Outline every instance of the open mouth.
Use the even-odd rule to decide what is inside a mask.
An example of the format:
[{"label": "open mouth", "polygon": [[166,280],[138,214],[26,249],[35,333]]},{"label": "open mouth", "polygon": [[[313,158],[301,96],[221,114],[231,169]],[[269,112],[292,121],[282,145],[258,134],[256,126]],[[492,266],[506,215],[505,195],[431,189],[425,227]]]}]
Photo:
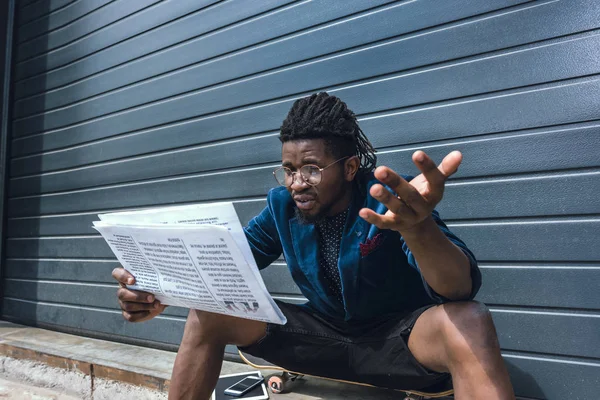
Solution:
[{"label": "open mouth", "polygon": [[294,198],[296,204],[299,209],[304,211],[312,209],[314,207],[315,201],[312,197],[304,196],[298,196]]}]

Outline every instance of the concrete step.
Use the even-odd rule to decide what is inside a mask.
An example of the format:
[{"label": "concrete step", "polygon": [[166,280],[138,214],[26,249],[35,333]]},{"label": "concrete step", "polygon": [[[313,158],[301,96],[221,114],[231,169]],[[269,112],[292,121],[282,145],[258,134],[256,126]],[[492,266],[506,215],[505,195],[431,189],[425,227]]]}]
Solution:
[{"label": "concrete step", "polygon": [[[176,353],[137,346],[67,334],[38,328],[19,325],[0,320],[0,378],[37,387],[50,388],[65,396],[73,396],[80,399],[106,400],[133,399],[166,399],[170,381],[170,377]],[[403,399],[402,395],[397,392],[362,387],[314,378],[305,378],[294,383],[292,393],[282,394],[270,394],[270,398],[275,400],[366,399]],[[254,371],[252,367],[242,363],[225,361],[221,371],[221,375],[250,371]],[[261,371],[265,377],[277,371]]]},{"label": "concrete step", "polygon": [[0,378],[0,399],[7,400],[78,400],[78,397],[67,395],[58,391],[50,389],[37,387],[31,385]]}]

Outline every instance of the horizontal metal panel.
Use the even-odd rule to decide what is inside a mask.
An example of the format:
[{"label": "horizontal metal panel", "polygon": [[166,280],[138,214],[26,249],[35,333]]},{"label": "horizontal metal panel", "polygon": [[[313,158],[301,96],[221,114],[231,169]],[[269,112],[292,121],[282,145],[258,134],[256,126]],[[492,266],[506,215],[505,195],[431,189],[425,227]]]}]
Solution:
[{"label": "horizontal metal panel", "polygon": [[[598,303],[595,298],[597,289],[600,285],[600,269],[596,267],[569,266],[537,267],[481,267],[483,278],[483,284],[476,299],[487,304],[501,305],[590,309],[598,309]],[[10,259],[5,261],[5,276],[10,279],[64,280],[103,283],[114,283],[111,272],[119,264],[115,261],[72,260],[32,259]],[[300,295],[301,293],[293,281],[285,264],[274,264],[260,272],[270,292],[285,295]]]},{"label": "horizontal metal panel", "polygon": [[[241,134],[243,117],[247,116],[248,112],[175,125],[101,142],[44,154],[13,159],[11,163],[11,172],[13,176],[34,174],[39,172],[66,168],[144,153],[187,145],[197,142],[215,139],[214,135],[227,135],[223,127],[229,128],[235,133]],[[488,148],[490,152],[491,162],[477,165],[483,174],[494,174],[500,166],[507,169],[512,163],[500,161],[504,151],[495,152],[498,146],[526,145],[535,145],[536,151],[530,152],[512,151],[511,160],[527,171],[533,171],[539,168],[560,169],[598,165],[587,156],[594,153],[597,146],[597,122],[556,128],[545,128],[523,132],[513,132],[509,135],[486,138],[478,144],[475,139],[459,146],[465,153],[465,163],[460,172],[470,166],[469,148],[474,150],[475,154]],[[119,166],[140,165],[146,160],[152,160],[151,164],[140,168],[122,169],[119,175],[128,180],[133,174],[140,179],[156,174],[163,175],[160,171],[167,170],[175,174],[201,171],[203,160],[207,150],[227,154],[236,152],[237,142],[232,149],[229,143],[216,143],[206,147],[182,149],[174,153],[154,154],[140,160],[123,160],[110,166],[102,175],[115,176],[111,171]],[[268,137],[254,137],[240,143],[251,147],[256,154],[256,162],[280,161],[279,151],[274,158],[276,141]],[[370,120],[371,129],[366,133],[375,145],[390,144],[398,128],[379,119]],[[480,119],[471,119],[472,125],[468,127],[467,134],[475,134],[477,129],[489,129],[490,124],[484,124],[485,117],[498,118],[494,105],[478,108]],[[423,147],[434,156],[439,156],[454,145],[428,144]],[[469,104],[459,106],[449,117],[462,119],[469,114]],[[281,121],[288,110],[276,105],[281,114],[278,118],[274,113],[259,116]],[[566,146],[563,150],[554,144],[569,140],[571,135],[573,146]],[[93,171],[104,166],[95,166],[86,170],[86,177],[92,181]],[[537,154],[552,153],[552,159],[542,160]],[[510,103],[494,98],[499,107],[507,107]],[[575,157],[569,158],[571,148],[583,152]],[[533,107],[538,99],[534,97],[524,105]],[[546,140],[539,140],[538,133],[550,134]],[[76,174],[66,171],[70,178],[77,182]],[[405,137],[399,137],[395,143],[407,143]],[[198,131],[212,130],[213,135],[205,133],[199,136]],[[454,135],[459,136],[462,126],[457,126]],[[414,166],[410,163],[401,169],[407,171]],[[238,153],[242,161],[247,160],[243,153]],[[381,155],[380,161],[389,156]],[[231,117],[229,121],[224,121],[227,116]],[[170,141],[161,139],[168,136]],[[422,124],[428,123],[424,117]],[[250,124],[252,119],[244,119]],[[222,125],[217,124],[223,118]],[[260,117],[256,121],[265,121]],[[220,157],[225,161],[229,157]],[[230,163],[231,168],[237,164]]]},{"label": "horizontal metal panel", "polygon": [[[559,85],[545,85],[472,98],[372,115],[360,119],[361,126],[377,147],[470,136],[480,134],[532,128],[600,119],[597,97],[600,92],[600,79],[579,79],[564,82]],[[216,115],[173,126],[168,126],[103,142],[101,149],[114,156],[116,146],[128,146],[130,142],[138,144],[145,150],[160,149],[166,146],[164,139],[167,135],[172,146],[216,140],[278,128],[293,103],[289,100]],[[96,129],[120,129],[113,122],[136,124],[141,122],[132,115],[126,114],[100,121],[94,126],[83,125],[41,135],[15,139],[12,144],[13,156],[25,155],[53,148],[72,145],[74,140],[78,142],[97,139],[105,133]],[[173,111],[167,102],[161,114]],[[350,108],[356,108],[354,103],[349,103]],[[144,118],[156,118],[144,114]],[[61,155],[69,156],[66,151]],[[524,108],[530,112],[523,113]]]},{"label": "horizontal metal panel", "polygon": [[499,267],[489,266],[481,267],[483,278],[483,284],[476,298],[486,304],[522,306],[572,308],[589,309],[600,309],[600,305],[597,300],[597,293],[600,286],[600,267],[580,266],[576,264],[545,266],[507,266]]},{"label": "horizontal metal panel", "polygon": [[98,333],[109,333],[116,341],[122,336],[162,343],[179,344],[182,336],[185,320],[180,318],[158,317],[150,321],[136,324],[127,322],[118,310],[102,310],[76,306],[64,306],[42,303],[13,300],[6,297],[3,301],[3,316],[10,316],[14,319],[25,322],[51,324],[67,328],[71,328]]},{"label": "horizontal metal panel", "polygon": [[[141,109],[131,109],[126,115],[135,119],[138,114],[151,111],[157,115],[168,104],[177,108],[163,123],[196,115],[203,115],[245,105],[335,85],[410,68],[498,49],[499,42],[507,40],[504,36],[498,37],[498,29],[506,30],[515,45],[548,38],[547,30],[531,29],[536,23],[535,19],[545,20],[554,16],[538,11],[552,5],[530,8],[514,15],[499,14],[496,18],[486,18],[470,24],[461,24],[410,38],[390,42],[311,62],[306,66],[298,66],[229,84],[219,89],[212,88],[156,104],[146,105]],[[61,128],[146,102],[178,94],[190,89],[190,82],[200,82],[207,77],[211,79],[233,68],[245,72],[251,63],[264,64],[264,56],[259,57],[255,54],[243,53],[252,55],[256,59],[237,62],[228,58],[176,74],[171,74],[163,79],[153,80],[151,85],[138,85],[79,104],[14,122],[14,136],[24,136],[39,132]],[[576,32],[582,20],[578,16],[576,21],[563,24],[563,34]],[[579,8],[579,13],[596,13],[600,18],[600,3],[597,11]],[[296,48],[286,44],[288,51],[297,52]],[[485,35],[490,40],[480,41],[481,35]],[[85,125],[94,125],[97,120],[91,120]],[[508,66],[512,71],[520,64]],[[594,59],[590,54],[583,56],[590,60]],[[389,108],[399,107],[391,103]],[[599,26],[597,18],[594,27]],[[276,49],[269,49],[270,55]],[[348,68],[349,64],[357,67]]]},{"label": "horizontal metal panel", "polygon": [[[600,269],[592,267],[579,267],[570,265],[562,267],[506,267],[500,268],[482,267],[483,284],[476,299],[487,304],[520,306],[598,309],[598,304],[594,298],[600,283]],[[10,259],[5,261],[5,276],[10,279],[59,280],[80,281],[102,283],[114,283],[111,272],[119,264],[115,261],[72,260],[32,259]],[[301,293],[293,281],[285,264],[274,264],[261,271],[266,287],[273,293],[284,295],[300,295]]]},{"label": "horizontal metal panel", "polygon": [[[21,279],[6,279],[6,290],[3,296],[26,300],[56,303],[68,305],[88,307],[96,307],[116,310],[120,309],[116,295],[118,287],[116,282],[111,286],[85,283],[71,282],[43,282],[22,280]],[[106,272],[110,277],[110,271]]]},{"label": "horizontal metal panel", "polygon": [[[378,111],[395,106],[400,106],[430,102],[454,96],[460,97],[475,93],[503,89],[512,86],[522,86],[572,76],[583,75],[594,72],[600,72],[600,63],[595,57],[591,63],[589,55],[600,52],[600,35],[582,37],[573,41],[561,42],[503,55],[498,59],[481,59],[466,63],[462,63],[442,69],[436,68],[424,71],[416,75],[410,74],[376,81],[335,91],[335,94],[350,102],[355,111],[361,113]],[[108,152],[102,142],[102,159],[98,159],[97,153],[92,146],[85,146],[66,153],[60,152],[20,159],[13,161],[13,171],[25,174],[77,165],[83,160],[90,163],[109,159],[113,157],[110,150],[113,146],[108,146]],[[549,57],[545,62],[548,66],[543,73],[521,74],[515,79],[513,69],[515,65],[523,66],[526,71],[538,71],[534,68],[525,68],[540,62],[544,58],[540,52]],[[198,163],[203,157],[197,157],[193,148],[166,157],[165,164],[173,165],[171,158],[183,159],[187,154]],[[574,65],[581,66],[567,69],[562,65],[551,61],[566,58],[574,61]],[[500,77],[494,80],[478,79],[473,80],[475,75],[488,73]],[[203,167],[198,168],[194,163],[180,161],[181,165],[201,172]],[[125,147],[131,155],[139,151],[137,146]],[[228,144],[224,143],[214,148],[210,146],[210,151],[217,151]],[[175,164],[173,173],[184,173],[187,171],[177,169]],[[89,170],[81,170],[88,176],[94,173]],[[157,165],[156,158],[151,158],[152,165]],[[590,47],[598,47],[597,51],[592,51]],[[149,171],[147,176],[157,176]],[[566,76],[562,71],[570,71]],[[373,99],[369,103],[363,99]],[[250,141],[243,145],[253,145]],[[118,164],[113,164],[113,168],[118,168]],[[558,56],[563,49],[565,54]],[[112,175],[103,173],[102,177]],[[76,180],[71,176],[68,181]],[[258,139],[266,142],[269,139]],[[236,142],[234,146],[242,145]],[[132,169],[132,171],[147,171]],[[89,183],[94,186],[93,180]]]},{"label": "horizontal metal panel", "polygon": [[[584,309],[599,309],[598,304],[594,298],[600,283],[600,267],[556,267],[507,267],[501,268],[481,267],[483,278],[483,284],[477,296],[477,300],[493,306],[501,305]],[[110,272],[119,265],[116,261],[69,260],[33,259],[10,259],[6,261],[5,275],[8,279],[61,281],[66,280],[67,284],[78,281],[111,284],[115,283]],[[285,264],[274,264],[261,271],[268,290],[279,295],[301,295]],[[14,289],[16,283],[10,285],[14,297],[25,296]],[[97,306],[105,307],[98,302]],[[48,298],[44,301],[54,301]]]},{"label": "horizontal metal panel", "polygon": [[[117,286],[111,275],[112,270],[119,264],[115,262],[71,261],[59,260],[43,260],[38,262],[31,260],[7,260],[6,289],[3,296],[18,298],[24,300],[57,303],[119,310],[116,294]],[[300,303],[307,301],[300,296],[293,297],[292,289],[299,294],[298,290],[294,282],[289,279],[287,284],[283,285],[278,280],[284,277],[289,278],[288,266],[280,265],[274,265],[261,272],[268,290],[277,298],[282,296],[289,301]],[[184,308],[171,306],[166,309],[163,315],[186,318],[189,310]],[[290,289],[288,293],[281,289]]]},{"label": "horizontal metal panel", "polygon": [[[275,165],[266,167],[254,168],[238,171],[213,173],[90,189],[9,199],[8,204],[10,217],[17,217],[129,207],[142,207],[160,204],[203,201],[232,198],[263,196],[275,185],[271,172]],[[450,182],[446,184],[445,200],[438,206],[447,219],[478,218],[489,218],[597,213],[598,209],[598,198],[594,189],[600,178],[600,172],[592,173],[551,175],[543,177],[492,179],[476,182]],[[572,189],[575,182],[582,185],[578,187],[578,202],[573,201]],[[394,161],[390,160],[389,166],[394,168]]]},{"label": "horizontal metal panel", "polygon": [[38,1],[40,0],[18,0],[17,2],[16,0],[16,5],[17,9],[21,9],[28,5]]},{"label": "horizontal metal panel", "polygon": [[[93,221],[98,220],[97,213],[66,215],[54,215],[37,218],[9,219],[7,231],[11,237],[50,236],[56,236],[90,234],[94,235],[98,232],[92,228]],[[243,225],[247,224],[252,217],[259,214],[266,205],[266,201],[262,199],[249,201],[239,201],[233,202],[235,208]]]},{"label": "horizontal metal panel", "polygon": [[[77,189],[164,177],[203,172],[227,168],[243,167],[263,163],[278,163],[281,158],[281,144],[274,134],[265,136],[183,149],[111,162],[33,176],[11,179],[9,187],[12,196],[20,196]],[[459,150],[463,153],[464,161],[456,177],[460,178],[507,174],[595,167],[600,166],[600,125],[594,123],[574,126],[520,132],[437,145],[431,144],[422,147],[434,160],[439,161],[452,150]],[[388,150],[378,154],[378,165],[387,165],[402,173],[414,175],[420,173],[412,162],[411,156],[415,147],[397,150]],[[46,159],[51,161],[59,159],[50,155],[13,161],[12,170],[23,174],[47,167]],[[529,152],[520,151],[527,148],[536,150]],[[43,164],[35,165],[36,161]]]},{"label": "horizontal metal panel", "polygon": [[477,256],[480,262],[490,261],[501,262],[521,261],[542,262],[569,262],[573,261],[588,262],[600,262],[600,253],[597,249],[597,234],[600,230],[600,220],[591,220],[586,222],[575,222],[526,223],[472,224],[468,225],[450,224],[451,230],[461,238]]},{"label": "horizontal metal panel", "polygon": [[[600,53],[600,34],[513,52],[492,58],[486,57],[456,64],[443,68],[438,67],[416,74],[408,74],[351,87],[336,93],[353,105],[355,98],[368,99],[378,98],[377,104],[371,104],[370,109],[364,110],[359,108],[357,112],[374,112],[484,93],[489,92],[600,73],[600,60],[593,55]],[[402,62],[414,62],[419,54],[415,51],[409,52],[415,56],[408,59],[400,56],[405,52],[392,48],[384,55],[373,57],[368,49],[361,54],[352,53],[353,57],[362,57],[361,67],[350,70],[346,68],[349,61],[342,56],[337,56],[325,64],[313,61],[309,65],[266,74],[218,87],[214,87],[192,94],[186,94],[181,107],[194,110],[199,114],[207,114],[304,92],[320,87],[339,84],[366,72],[373,73],[369,60],[376,65],[388,65],[394,69],[403,68]],[[55,129],[177,94],[195,87],[190,82],[201,84],[202,79],[212,79],[214,74],[198,70],[198,76],[191,75],[194,71],[186,69],[185,74],[191,74],[185,78],[169,75],[161,80],[154,80],[93,99],[17,121],[14,128],[21,136],[44,130]],[[424,52],[431,54],[429,47],[417,46]],[[358,75],[345,77],[343,71]],[[544,69],[536,68],[541,63],[548,66]],[[555,61],[569,59],[569,64]],[[388,63],[389,57],[398,59]],[[236,64],[230,64],[235,68],[241,68]],[[490,75],[498,78],[488,79]],[[392,71],[374,71],[383,73]],[[379,51],[378,47],[371,51]]]},{"label": "horizontal metal panel", "polygon": [[[600,220],[586,222],[523,223],[476,226],[459,226],[450,224],[451,230],[463,239],[481,262],[492,261],[507,261],[568,262],[574,260],[585,262],[600,262],[600,255],[596,248],[597,239],[596,234],[600,228]],[[102,237],[58,237],[48,238],[8,239],[6,248],[7,258],[113,258],[114,256]]]},{"label": "horizontal metal panel", "polygon": [[[136,54],[146,54],[160,48],[160,42],[172,45],[192,37],[197,29],[203,28],[205,32],[211,30],[212,26],[222,26],[219,20],[236,17],[227,13],[236,14],[235,9],[230,3],[236,3],[239,8],[244,9],[244,1],[228,2],[229,9],[225,10],[221,7],[212,7],[210,11],[201,9],[206,5],[211,3],[183,2],[177,15],[173,15],[177,20],[166,24],[144,34],[135,37],[123,43],[119,43],[102,52],[96,54],[106,57],[108,51],[114,51],[117,46],[122,51],[135,49],[135,52],[128,52],[126,56],[128,60],[136,58]],[[92,14],[65,29],[58,32],[52,32],[46,36],[23,44],[18,49],[20,55],[19,60],[25,59],[42,52],[46,49],[51,49],[70,42],[116,21],[121,18],[118,14],[129,15],[121,3],[114,3]],[[262,4],[253,8],[256,14],[273,2],[266,1]],[[95,82],[87,81],[85,83],[77,85],[79,91],[87,85],[98,86]],[[41,109],[55,107],[48,101],[45,106],[40,103]],[[31,83],[40,81],[36,80],[23,83],[31,88]],[[199,27],[195,29],[189,29],[194,25]],[[65,73],[62,68],[56,72]],[[50,85],[46,83],[46,88],[37,89],[48,89]],[[66,98],[64,104],[68,103],[70,99]],[[124,43],[131,47],[123,48]],[[146,42],[146,46],[138,46]],[[172,34],[177,30],[177,36]],[[76,25],[81,25],[78,30]],[[71,65],[65,69],[71,69]],[[53,96],[58,93],[52,92]]]},{"label": "horizontal metal panel", "polygon": [[600,92],[600,79],[566,81],[558,85],[543,85],[526,89],[509,91],[493,95],[480,96],[455,102],[445,102],[426,107],[416,107],[390,113],[383,113],[362,118],[361,123],[362,129],[373,137],[373,144],[378,147],[395,146],[400,142],[406,144],[460,137],[464,137],[487,133],[501,132],[593,120],[600,118],[600,113],[595,105],[598,101],[596,94]]},{"label": "horizontal metal panel", "polygon": [[[446,218],[453,219],[500,218],[509,217],[585,214],[596,214],[600,209],[600,200],[597,195],[597,189],[600,184],[600,172],[585,174],[575,174],[528,178],[487,180],[472,184],[469,182],[447,183],[443,202],[440,203],[438,209]],[[573,185],[585,185],[577,189],[578,202],[573,200]]]},{"label": "horizontal metal panel", "polygon": [[[129,38],[168,21],[172,17],[182,16],[179,12],[185,2],[164,2],[160,0],[137,0],[121,3],[119,10],[127,11],[118,21],[79,40],[57,49],[49,53],[40,55],[17,64],[15,71],[15,80],[19,81],[48,70],[58,68],[92,53],[96,52],[111,45]],[[200,0],[195,2],[200,7],[216,0]]]},{"label": "horizontal metal panel", "polygon": [[[532,355],[505,354],[504,358],[517,395],[529,398],[553,400],[575,399],[580,400],[594,399],[597,395],[600,384],[600,363],[591,361],[591,362],[569,359],[563,359],[556,357],[548,357]],[[551,335],[552,331],[546,334]]]},{"label": "horizontal metal panel", "polygon": [[547,312],[543,310],[528,311],[510,310],[498,310],[492,309],[492,314],[497,330],[501,348],[507,350],[596,358],[600,358],[600,314],[582,314],[562,312]]},{"label": "horizontal metal panel", "polygon": [[114,255],[102,237],[80,237],[78,238],[54,238],[32,239],[11,239],[7,240],[6,258],[10,258],[109,258],[114,258]]},{"label": "horizontal metal panel", "polygon": [[78,0],[40,0],[33,2],[29,2],[24,6],[19,8],[17,14],[17,26],[21,26],[30,21],[43,17],[43,16],[53,12],[58,12],[62,8],[77,1]]},{"label": "horizontal metal panel", "polygon": [[[117,284],[111,275],[112,270],[119,264],[115,262],[104,262],[49,260],[38,261],[30,260],[8,260],[6,270],[6,289],[3,296],[26,300],[115,309],[119,309],[116,297]],[[299,290],[291,278],[286,265],[274,265],[261,272],[268,290],[273,294],[282,296],[299,295]],[[189,310],[178,307],[169,307],[163,315],[186,317]]]},{"label": "horizontal metal panel", "polygon": [[[18,43],[27,42],[17,46],[16,51],[18,61],[32,57],[41,52],[57,47],[82,36],[104,25],[95,25],[95,21],[86,15],[111,2],[113,0],[87,0],[85,1],[77,1],[62,9],[45,17],[19,27],[17,37]],[[87,30],[81,23],[85,22],[91,25]]]},{"label": "horizontal metal panel", "polygon": [[[33,108],[29,111],[21,109],[21,101],[15,104],[18,116],[69,103],[164,73],[228,53],[324,22],[386,3],[391,0],[379,0],[368,2],[361,0],[350,0],[343,3],[330,0],[321,0],[317,2],[295,2],[288,7],[230,26],[232,21],[237,21],[270,9],[292,3],[292,0],[267,0],[259,2],[249,0],[223,2],[201,13],[210,17],[197,24],[198,16],[192,15],[167,25],[158,27],[144,34],[90,55],[64,67],[15,84],[15,95],[17,99],[37,93],[42,94],[22,102]],[[47,93],[51,88],[56,90]]]},{"label": "horizontal metal panel", "polygon": [[[265,137],[253,138],[230,142],[184,149],[166,153],[144,156],[135,159],[121,160],[107,164],[100,164],[38,176],[22,178],[15,178],[9,182],[11,196],[20,196],[48,192],[76,189],[117,183],[211,171],[227,168],[241,167],[264,163],[278,163],[281,159],[281,143],[275,135]],[[41,168],[46,164],[46,159],[42,156],[35,159],[21,159],[13,162],[13,171],[25,174]],[[50,157],[51,162],[58,157]],[[25,169],[15,169],[24,165]],[[74,163],[82,160],[71,160]],[[132,147],[129,151],[137,151]],[[35,165],[36,161],[43,164]]]},{"label": "horizontal metal panel", "polygon": [[232,172],[214,173],[193,177],[172,178],[159,181],[149,181],[137,184],[92,189],[81,191],[46,195],[9,200],[9,216],[22,216],[59,213],[74,211],[82,211],[130,207],[141,207],[162,204],[221,199],[225,198],[261,196],[265,195],[273,185],[273,178],[271,172],[274,166]]},{"label": "horizontal metal panel", "polygon": [[436,163],[440,163],[443,158],[453,150],[460,150],[464,157],[458,172],[452,178],[460,178],[531,173],[558,170],[570,170],[600,166],[600,160],[597,156],[600,146],[600,126],[595,122],[552,128],[542,128],[474,138],[456,141],[453,140],[438,144],[434,143],[427,143],[421,146],[415,145],[397,150],[383,150],[378,153],[378,165],[388,165],[401,173],[415,176],[420,173],[412,161],[412,153],[418,149],[424,150]]},{"label": "horizontal metal panel", "polygon": [[[600,316],[596,315],[585,314],[546,312],[526,312],[509,310],[503,311],[493,310],[492,313],[499,337],[501,348],[509,350],[522,350],[540,353],[590,357],[600,357],[600,328]],[[5,287],[5,297],[87,307],[98,307],[119,310],[116,295],[116,286],[102,286],[91,284],[39,282],[32,282],[17,280],[8,280]],[[187,316],[187,312],[183,309],[170,310],[165,315]],[[540,340],[540,332],[550,332],[554,334],[545,336],[544,340]]]},{"label": "horizontal metal panel", "polygon": [[5,262],[4,276],[8,279],[49,280],[63,280],[102,283],[113,283],[115,282],[111,275],[112,270],[120,265],[116,260],[104,261],[79,259],[7,259]]},{"label": "horizontal metal panel", "polygon": [[[113,269],[119,266],[118,262],[114,260],[68,259],[7,259],[5,263],[4,275],[7,279],[56,281],[83,282],[105,284],[114,284],[115,282],[111,275]],[[273,293],[283,295],[300,295],[301,293],[291,278],[287,265],[283,264],[272,264],[269,268],[263,269],[261,273],[268,289]]]},{"label": "horizontal metal panel", "polygon": [[[396,5],[358,16],[354,15],[346,21],[340,21],[251,49],[155,78],[150,81],[135,85],[48,113],[44,129],[49,129],[179,94],[285,65],[391,37],[510,5],[516,1],[484,2],[472,2],[465,5],[465,0],[455,0],[432,4],[433,0],[395,4]],[[150,71],[167,71],[180,61],[178,54],[192,51],[196,58],[221,48],[224,34],[235,35],[233,42],[248,42],[250,37],[240,37],[233,28],[218,35],[208,35],[200,51],[180,47],[157,54],[147,59],[137,61],[86,81],[85,90],[81,90],[81,85],[70,86],[39,98],[16,103],[16,113],[20,117],[45,108],[54,108],[152,76]],[[251,97],[252,89],[246,85],[259,85],[266,80],[278,80],[268,85],[262,84],[262,89],[279,88],[284,94],[263,93],[262,98],[278,97],[308,89],[297,87],[309,84],[304,78],[290,79],[289,75],[296,77],[299,72],[294,68],[285,72],[274,75],[271,71],[265,78],[244,82],[244,89],[228,84],[226,88],[240,93],[234,99],[246,103],[260,101]],[[403,45],[391,47],[384,53],[394,61],[379,60],[379,64],[373,62],[368,53],[354,56],[365,59],[360,68],[345,69],[345,73],[362,74],[367,70],[374,75],[384,73],[384,70],[373,70],[380,64],[396,67],[392,70],[405,69],[421,57],[417,55],[408,59],[399,56],[400,52],[406,50]],[[268,18],[280,22],[294,20],[294,26],[307,20],[315,23],[322,19],[314,9],[318,7],[331,17],[333,13],[348,13],[352,11],[336,7],[329,9],[326,4],[306,4],[303,18],[297,21],[294,15],[300,12],[300,6],[261,19],[255,23],[269,24]],[[303,68],[301,74],[311,75],[311,81],[318,78],[318,85],[325,81],[328,86],[353,77],[338,76],[342,67],[336,68],[328,63],[318,62],[309,68]],[[41,117],[34,117],[18,127],[18,131],[29,132],[26,126],[36,126],[35,120]],[[349,65],[348,56],[336,55],[335,65]],[[211,89],[209,96],[232,101],[231,97]],[[218,102],[211,106],[217,109],[233,108],[236,104],[222,105]],[[139,65],[141,61],[155,65],[152,69],[144,66],[141,76]],[[253,35],[264,34],[264,29],[256,29]],[[362,7],[378,5],[362,1]],[[289,32],[294,28],[287,23],[284,29]],[[73,119],[70,110],[77,113],[78,119]],[[285,85],[278,85],[280,80],[286,80]],[[382,29],[372,30],[371,26],[378,26]],[[197,110],[204,112],[205,107],[201,106]],[[224,51],[232,44],[226,44]],[[315,74],[315,69],[323,71]],[[238,28],[248,29],[247,25]],[[316,41],[320,46],[313,46]]]},{"label": "horizontal metal panel", "polygon": [[302,297],[300,290],[292,279],[291,274],[287,265],[282,263],[275,263],[264,269],[261,272],[262,277],[269,292],[275,296],[297,296]]},{"label": "horizontal metal panel", "polygon": [[98,234],[92,227],[92,222],[98,220],[97,213],[91,214],[81,214],[61,216],[51,216],[40,218],[10,219],[7,222],[7,232],[13,237],[48,236],[74,235],[87,234]]},{"label": "horizontal metal panel", "polygon": [[[40,282],[8,279],[4,296],[29,301],[36,301],[54,303],[76,306],[101,308],[119,311],[120,309],[116,295],[118,286],[114,280],[112,285],[102,285],[72,282]],[[168,307],[162,315],[186,318],[190,310],[179,307]]]}]

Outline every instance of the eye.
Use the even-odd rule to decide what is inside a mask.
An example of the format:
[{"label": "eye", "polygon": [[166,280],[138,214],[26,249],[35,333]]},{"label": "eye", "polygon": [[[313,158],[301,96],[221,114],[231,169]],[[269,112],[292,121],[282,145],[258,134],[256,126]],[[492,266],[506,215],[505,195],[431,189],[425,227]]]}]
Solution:
[{"label": "eye", "polygon": [[309,165],[307,165],[303,167],[301,172],[303,177],[308,184],[312,185],[316,185],[320,183],[321,177],[321,172],[319,168],[315,166]]}]

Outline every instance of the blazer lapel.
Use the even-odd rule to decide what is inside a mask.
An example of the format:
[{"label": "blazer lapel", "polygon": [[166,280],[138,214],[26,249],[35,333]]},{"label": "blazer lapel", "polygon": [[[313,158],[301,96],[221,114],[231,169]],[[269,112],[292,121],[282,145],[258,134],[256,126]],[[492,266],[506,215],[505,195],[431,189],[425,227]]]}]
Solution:
[{"label": "blazer lapel", "polygon": [[319,290],[319,286],[324,287],[319,272],[318,247],[318,237],[314,225],[310,224],[302,224],[295,218],[290,219],[290,231],[294,250],[299,267],[307,277],[308,282],[318,282],[318,286],[313,284],[314,290]]},{"label": "blazer lapel", "polygon": [[340,272],[343,293],[348,295],[344,295],[345,308],[347,316],[355,308],[360,259],[360,244],[364,241],[368,234],[369,224],[357,214],[364,205],[364,197],[356,187],[355,187],[352,201],[345,226],[344,231],[340,245],[340,251],[338,261],[338,268]]}]

